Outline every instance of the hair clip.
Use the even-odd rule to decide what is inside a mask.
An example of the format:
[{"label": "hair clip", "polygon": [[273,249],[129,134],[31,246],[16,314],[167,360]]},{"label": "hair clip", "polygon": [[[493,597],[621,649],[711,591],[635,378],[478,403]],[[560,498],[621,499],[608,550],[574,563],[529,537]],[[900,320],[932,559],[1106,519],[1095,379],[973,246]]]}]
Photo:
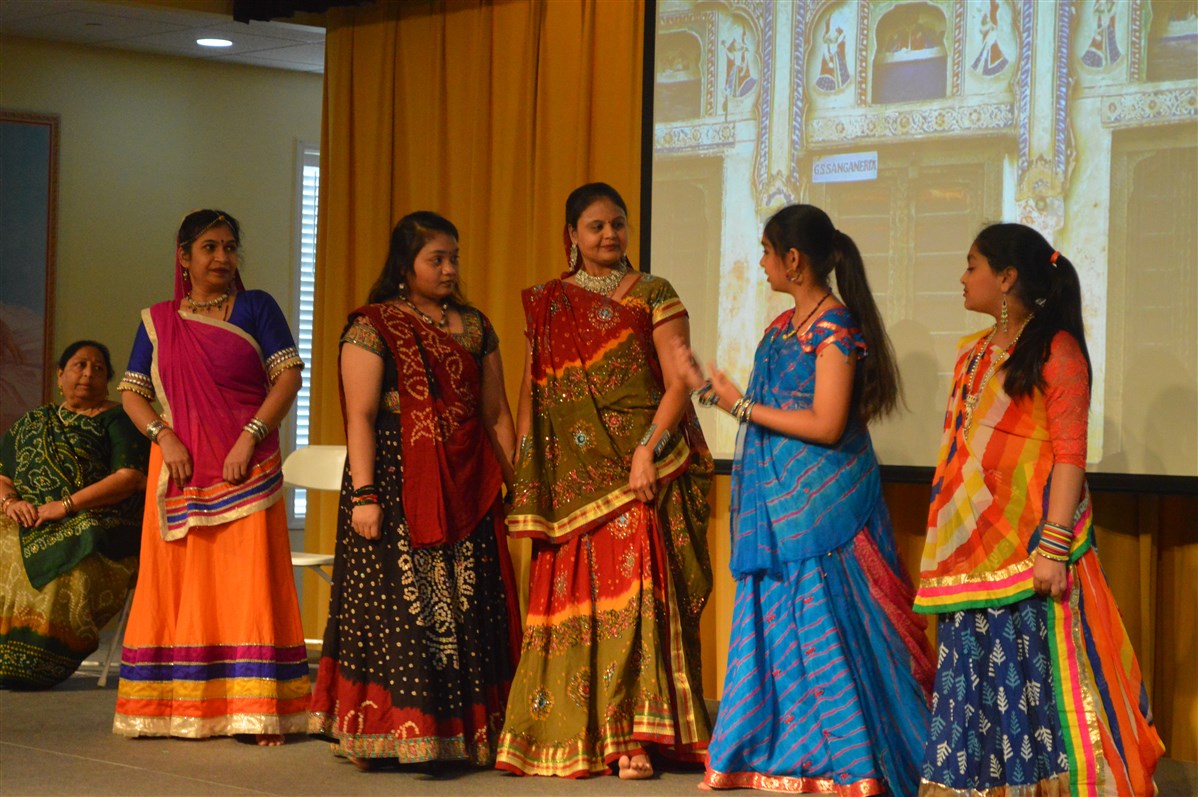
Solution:
[{"label": "hair clip", "polygon": [[1055,268],[1060,254],[1058,250],[1054,250],[1052,254],[1049,259],[1049,263]]}]

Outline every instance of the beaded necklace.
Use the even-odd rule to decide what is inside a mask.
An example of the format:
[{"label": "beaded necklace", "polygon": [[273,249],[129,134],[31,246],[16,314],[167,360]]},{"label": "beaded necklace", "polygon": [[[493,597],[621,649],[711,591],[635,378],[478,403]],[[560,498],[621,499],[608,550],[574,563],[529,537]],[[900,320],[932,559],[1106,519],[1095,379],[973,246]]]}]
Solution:
[{"label": "beaded necklace", "polygon": [[449,305],[448,301],[442,303],[441,307],[442,315],[440,321],[435,321],[429,316],[422,311],[406,297],[399,297],[400,301],[409,308],[423,321],[429,325],[445,331],[448,327],[448,311]]},{"label": "beaded necklace", "polygon": [[193,313],[197,313],[202,310],[213,309],[221,309],[231,296],[231,286],[229,286],[221,296],[211,300],[200,302],[195,301],[192,297],[190,291],[186,295],[185,299],[190,309]]},{"label": "beaded necklace", "polygon": [[975,393],[974,385],[979,365],[984,354],[988,349],[997,331],[997,324],[990,332],[975,352],[971,364],[964,398],[965,408],[965,433],[969,432],[972,426],[974,414],[982,394],[999,368],[1006,360],[1017,343],[1027,325],[1034,316],[1032,312],[1023,322],[1014,337],[1003,351],[997,353],[991,360]]},{"label": "beaded necklace", "polygon": [[628,271],[628,266],[621,261],[619,265],[609,270],[606,275],[599,277],[592,275],[580,267],[574,274],[575,280],[578,286],[590,292],[605,296],[609,296],[617,287]]},{"label": "beaded necklace", "polygon": [[[57,412],[58,416],[64,425],[72,425],[80,416],[87,417],[94,417],[104,410],[103,403],[97,407],[86,410],[78,411],[70,410],[66,408],[66,403],[64,402],[58,405]],[[64,410],[73,413],[76,417],[69,419],[63,415]]]}]

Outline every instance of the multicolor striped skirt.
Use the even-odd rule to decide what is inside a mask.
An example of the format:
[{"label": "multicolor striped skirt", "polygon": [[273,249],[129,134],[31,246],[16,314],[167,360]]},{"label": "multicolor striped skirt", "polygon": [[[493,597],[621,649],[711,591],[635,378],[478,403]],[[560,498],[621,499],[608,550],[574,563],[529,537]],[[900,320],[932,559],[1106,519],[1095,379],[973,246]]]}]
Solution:
[{"label": "multicolor striped skirt", "polygon": [[[228,524],[193,529],[181,540],[166,542],[160,536],[153,487],[147,491],[139,579],[124,640],[114,732],[125,736],[175,736],[193,738],[239,734],[286,734],[306,731],[309,690],[308,664],[294,583],[285,510],[282,502]],[[160,449],[152,447],[148,483],[155,485],[162,465]]]}]

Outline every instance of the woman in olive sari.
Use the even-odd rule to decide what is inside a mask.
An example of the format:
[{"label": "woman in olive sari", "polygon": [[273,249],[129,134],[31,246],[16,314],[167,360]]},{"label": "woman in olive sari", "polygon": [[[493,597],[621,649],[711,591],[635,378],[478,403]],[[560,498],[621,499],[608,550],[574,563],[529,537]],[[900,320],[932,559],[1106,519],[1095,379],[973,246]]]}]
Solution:
[{"label": "woman in olive sari", "polygon": [[119,611],[136,572],[141,514],[140,492],[144,489],[148,446],[119,405],[107,399],[107,385],[112,373],[109,351],[101,344],[83,339],[67,346],[58,362],[58,384],[65,401],[33,409],[13,423],[0,444],[0,564],[0,683],[0,688],[37,689],[52,687],[69,677],[98,646],[99,630]]},{"label": "woman in olive sari", "polygon": [[712,584],[706,542],[711,459],[691,409],[688,388],[676,373],[671,352],[675,339],[688,340],[687,312],[669,282],[631,270],[624,254],[627,244],[627,207],[613,187],[596,182],[576,189],[565,203],[571,272],[523,293],[529,347],[518,415],[519,448],[509,534],[533,538],[527,625],[496,765],[519,774],[585,777],[617,764],[622,779],[651,777],[650,749],[679,760],[701,762],[711,733],[699,675],[698,621]]}]

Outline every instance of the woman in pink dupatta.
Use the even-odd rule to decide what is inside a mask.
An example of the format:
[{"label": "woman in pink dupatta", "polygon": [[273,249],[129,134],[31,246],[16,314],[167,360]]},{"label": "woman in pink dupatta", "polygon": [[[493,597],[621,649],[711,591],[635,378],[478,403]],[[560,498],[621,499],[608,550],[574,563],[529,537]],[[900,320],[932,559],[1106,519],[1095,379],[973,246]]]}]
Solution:
[{"label": "woman in pink dupatta", "polygon": [[[284,734],[304,731],[309,691],[307,658],[291,567],[277,430],[300,386],[302,364],[281,310],[267,292],[244,290],[237,272],[240,226],[234,218],[218,210],[198,210],[186,216],[178,233],[174,299],[144,309],[128,369],[119,387],[128,416],[157,446],[152,446],[143,527],[140,577],[125,636],[114,731],[125,736],[177,736],[189,738],[249,734],[261,745],[282,744]],[[163,409],[160,416],[150,402],[157,400]]]}]

